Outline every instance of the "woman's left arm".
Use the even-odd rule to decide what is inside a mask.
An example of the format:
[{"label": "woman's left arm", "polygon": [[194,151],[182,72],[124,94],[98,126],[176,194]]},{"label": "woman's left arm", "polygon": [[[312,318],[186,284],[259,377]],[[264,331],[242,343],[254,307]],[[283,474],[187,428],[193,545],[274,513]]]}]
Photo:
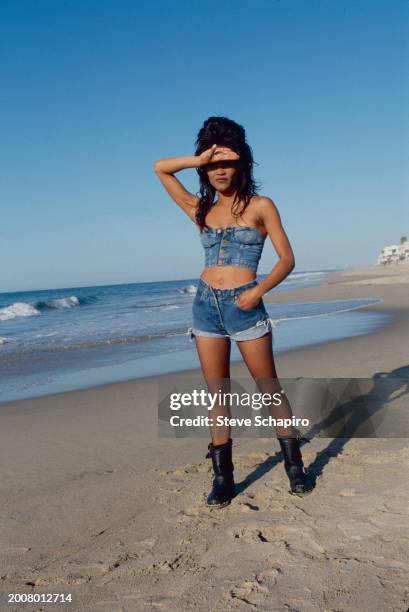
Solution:
[{"label": "woman's left arm", "polygon": [[267,277],[261,281],[255,289],[257,289],[260,297],[282,282],[288,276],[295,266],[295,259],[293,251],[286,233],[282,225],[279,212],[275,204],[270,198],[262,196],[257,196],[257,205],[260,217],[266,229],[278,256],[279,260]]}]

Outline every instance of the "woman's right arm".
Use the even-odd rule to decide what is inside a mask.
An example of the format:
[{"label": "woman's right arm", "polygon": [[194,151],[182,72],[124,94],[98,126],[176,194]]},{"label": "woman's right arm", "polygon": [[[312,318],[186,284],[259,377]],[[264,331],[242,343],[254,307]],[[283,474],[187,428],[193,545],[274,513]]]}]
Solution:
[{"label": "woman's right arm", "polygon": [[193,221],[195,217],[196,208],[199,198],[185,189],[181,182],[173,174],[184,169],[199,167],[199,157],[195,156],[185,156],[183,157],[178,157],[161,159],[155,162],[154,169],[159,179],[171,197],[186,213]]},{"label": "woman's right arm", "polygon": [[181,182],[173,174],[184,169],[201,167],[213,161],[224,159],[235,159],[239,157],[224,147],[218,147],[214,145],[199,156],[188,156],[160,159],[154,163],[154,169],[159,179],[171,197],[195,223],[196,208],[199,202],[199,198],[185,189]]}]

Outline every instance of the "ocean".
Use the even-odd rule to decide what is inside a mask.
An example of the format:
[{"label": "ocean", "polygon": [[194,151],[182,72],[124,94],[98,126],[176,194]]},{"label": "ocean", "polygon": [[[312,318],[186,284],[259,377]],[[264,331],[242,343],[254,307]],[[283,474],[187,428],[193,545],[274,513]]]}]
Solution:
[{"label": "ocean", "polygon": [[[198,279],[179,280],[18,292],[0,293],[0,402],[32,397],[180,370],[199,366],[194,342],[190,343],[186,331],[191,324],[191,309]],[[280,351],[319,342],[368,333],[384,323],[385,315],[365,311],[365,306],[380,301],[372,299],[277,304],[264,303],[276,326],[274,333],[274,349]],[[294,272],[269,294],[306,287],[322,285],[328,275],[338,271],[333,269]],[[232,342],[232,361],[241,358],[237,349]],[[259,281],[267,276],[258,274]]]}]

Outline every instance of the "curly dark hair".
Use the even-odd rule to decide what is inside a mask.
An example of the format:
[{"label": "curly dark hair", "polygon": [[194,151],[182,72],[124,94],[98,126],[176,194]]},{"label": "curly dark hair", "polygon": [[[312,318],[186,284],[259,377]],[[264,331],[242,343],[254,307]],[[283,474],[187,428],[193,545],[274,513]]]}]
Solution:
[{"label": "curly dark hair", "polygon": [[[253,177],[253,167],[254,163],[252,151],[245,138],[245,129],[234,121],[224,117],[213,116],[208,118],[204,123],[198,134],[195,154],[199,155],[215,144],[231,148],[240,156],[236,178],[236,192],[232,207],[232,215],[236,218],[240,217],[249,203],[252,196],[257,195],[258,186]],[[216,191],[209,181],[205,168],[199,167],[197,170],[200,181],[199,201],[196,213],[196,221],[201,231],[207,226],[205,219],[208,212],[213,205]],[[240,212],[236,212],[242,201],[244,205]]]}]

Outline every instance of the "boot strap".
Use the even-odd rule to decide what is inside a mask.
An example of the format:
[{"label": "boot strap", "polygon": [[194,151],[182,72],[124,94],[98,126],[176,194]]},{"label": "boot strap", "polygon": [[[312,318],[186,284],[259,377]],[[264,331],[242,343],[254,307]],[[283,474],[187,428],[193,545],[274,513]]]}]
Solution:
[{"label": "boot strap", "polygon": [[[300,436],[295,436],[297,437],[284,437],[280,439],[286,440],[287,439],[294,439],[299,441],[303,441],[307,443],[309,443],[312,441],[308,438]],[[279,441],[280,437],[277,438]]]},{"label": "boot strap", "polygon": [[215,448],[219,448],[219,446],[228,446],[231,442],[232,444],[232,440],[230,437],[229,442],[226,443],[221,445],[213,446],[213,443],[209,443],[208,447],[208,451],[205,457],[206,458],[211,458],[212,456],[212,450]]},{"label": "boot strap", "polygon": [[211,454],[212,444],[211,442],[208,446],[208,451],[205,457],[206,459],[211,458]]}]

